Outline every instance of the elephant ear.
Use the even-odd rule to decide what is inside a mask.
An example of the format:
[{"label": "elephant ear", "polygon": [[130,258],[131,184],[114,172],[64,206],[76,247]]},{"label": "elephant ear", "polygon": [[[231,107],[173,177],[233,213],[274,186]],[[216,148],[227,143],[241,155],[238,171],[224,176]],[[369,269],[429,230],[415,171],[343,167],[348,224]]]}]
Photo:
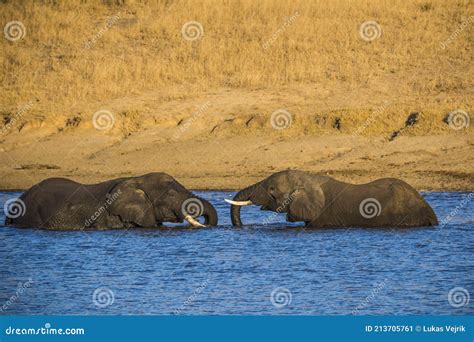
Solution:
[{"label": "elephant ear", "polygon": [[154,208],[152,203],[145,192],[138,186],[138,182],[133,179],[129,179],[121,182],[111,189],[107,196],[107,203],[111,203],[107,208],[110,214],[119,216],[123,223],[131,223],[138,226],[145,227],[149,227],[154,226],[156,222],[155,217]]},{"label": "elephant ear", "polygon": [[315,186],[306,184],[305,186],[301,186],[294,190],[290,197],[293,197],[288,207],[287,213],[291,221],[299,221],[310,222],[316,220],[322,212],[325,204],[325,197],[323,191],[320,186]]}]

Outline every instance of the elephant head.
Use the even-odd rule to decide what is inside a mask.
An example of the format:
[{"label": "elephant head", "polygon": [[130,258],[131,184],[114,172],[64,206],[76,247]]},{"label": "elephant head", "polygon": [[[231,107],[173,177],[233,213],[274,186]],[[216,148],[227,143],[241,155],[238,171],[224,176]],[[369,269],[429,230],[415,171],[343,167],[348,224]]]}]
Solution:
[{"label": "elephant head", "polygon": [[294,222],[299,221],[310,222],[316,219],[321,213],[325,204],[325,197],[321,185],[325,183],[328,179],[327,177],[314,175],[301,171],[295,170],[289,170],[276,173],[259,182],[239,191],[232,200],[226,200],[231,206],[231,219],[234,226],[241,226],[240,212],[241,206],[251,205],[252,204],[261,206],[261,210],[268,210],[280,213],[287,212],[287,220]]},{"label": "elephant head", "polygon": [[[151,227],[164,222],[182,222],[186,220],[193,226],[201,226],[208,225],[213,226],[217,225],[218,219],[216,209],[206,200],[198,197],[193,194],[169,175],[162,173],[152,173],[140,177],[128,178],[118,181],[116,185],[109,191],[108,197],[111,202],[107,209],[111,215],[118,216],[123,223],[144,227]],[[201,216],[204,218],[204,225],[196,219]]]}]

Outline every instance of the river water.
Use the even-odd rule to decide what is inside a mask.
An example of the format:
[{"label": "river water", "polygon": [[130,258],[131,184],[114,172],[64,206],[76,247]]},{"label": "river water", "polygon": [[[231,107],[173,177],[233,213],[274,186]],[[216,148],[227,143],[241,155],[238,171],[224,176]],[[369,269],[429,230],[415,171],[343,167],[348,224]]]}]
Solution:
[{"label": "river water", "polygon": [[[19,229],[0,226],[0,314],[196,314],[307,315],[456,314],[474,314],[474,276],[474,220],[472,194],[456,192],[433,192],[424,194],[441,220],[450,221],[438,227],[394,230],[390,229],[305,229],[300,226],[286,224],[284,216],[250,207],[242,209],[242,219],[248,226],[237,229],[230,226],[229,205],[222,200],[233,197],[234,192],[196,192],[216,205],[220,220],[219,227],[194,230],[178,227],[116,231],[49,231],[33,229]],[[0,206],[8,199],[21,194],[2,192],[0,196]],[[1,209],[0,222],[4,223],[4,213]]]}]

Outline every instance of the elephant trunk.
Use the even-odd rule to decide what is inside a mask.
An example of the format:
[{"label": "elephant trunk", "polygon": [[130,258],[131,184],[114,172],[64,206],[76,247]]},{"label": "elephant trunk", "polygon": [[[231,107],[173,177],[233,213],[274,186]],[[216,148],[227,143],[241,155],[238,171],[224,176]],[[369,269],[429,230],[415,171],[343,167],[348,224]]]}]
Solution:
[{"label": "elephant trunk", "polygon": [[206,200],[201,198],[199,199],[203,204],[203,212],[202,216],[204,217],[205,221],[204,225],[211,226],[217,226],[218,220],[218,216],[216,210],[212,204]]},{"label": "elephant trunk", "polygon": [[[249,200],[252,195],[257,189],[257,188],[260,184],[260,182],[243,189],[236,194],[233,199],[235,201],[245,201]],[[231,205],[231,219],[233,226],[241,227],[242,223],[240,217],[241,206],[235,205]]]}]

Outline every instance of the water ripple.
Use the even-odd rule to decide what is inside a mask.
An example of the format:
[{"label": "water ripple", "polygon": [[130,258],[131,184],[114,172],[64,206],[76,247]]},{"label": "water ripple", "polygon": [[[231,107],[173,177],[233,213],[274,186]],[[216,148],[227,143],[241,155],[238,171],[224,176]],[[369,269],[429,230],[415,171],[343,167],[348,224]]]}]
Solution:
[{"label": "water ripple", "polygon": [[[283,214],[272,218],[272,225],[262,225],[272,214],[250,206],[242,210],[242,220],[250,225],[240,229],[231,227],[228,205],[222,199],[233,197],[233,192],[199,192],[201,196],[211,201],[217,208],[221,224],[218,228],[190,230],[172,226],[164,229],[141,229],[125,231],[61,232],[0,227],[0,296],[1,314],[271,314],[315,314],[319,315],[352,314],[474,314],[473,303],[456,308],[450,305],[447,297],[450,289],[461,286],[474,296],[474,226],[471,202],[459,209],[465,193],[428,193],[424,194],[441,220],[455,210],[456,214],[444,227],[394,230],[386,229],[303,229],[296,224],[287,224]],[[100,307],[94,304],[93,293],[99,288],[108,289],[115,296],[112,304]],[[291,295],[291,302],[282,306],[273,305],[270,296],[278,288],[286,289]],[[19,193],[0,193],[0,204],[13,197]],[[25,285],[30,277],[33,281],[29,286]]]}]

